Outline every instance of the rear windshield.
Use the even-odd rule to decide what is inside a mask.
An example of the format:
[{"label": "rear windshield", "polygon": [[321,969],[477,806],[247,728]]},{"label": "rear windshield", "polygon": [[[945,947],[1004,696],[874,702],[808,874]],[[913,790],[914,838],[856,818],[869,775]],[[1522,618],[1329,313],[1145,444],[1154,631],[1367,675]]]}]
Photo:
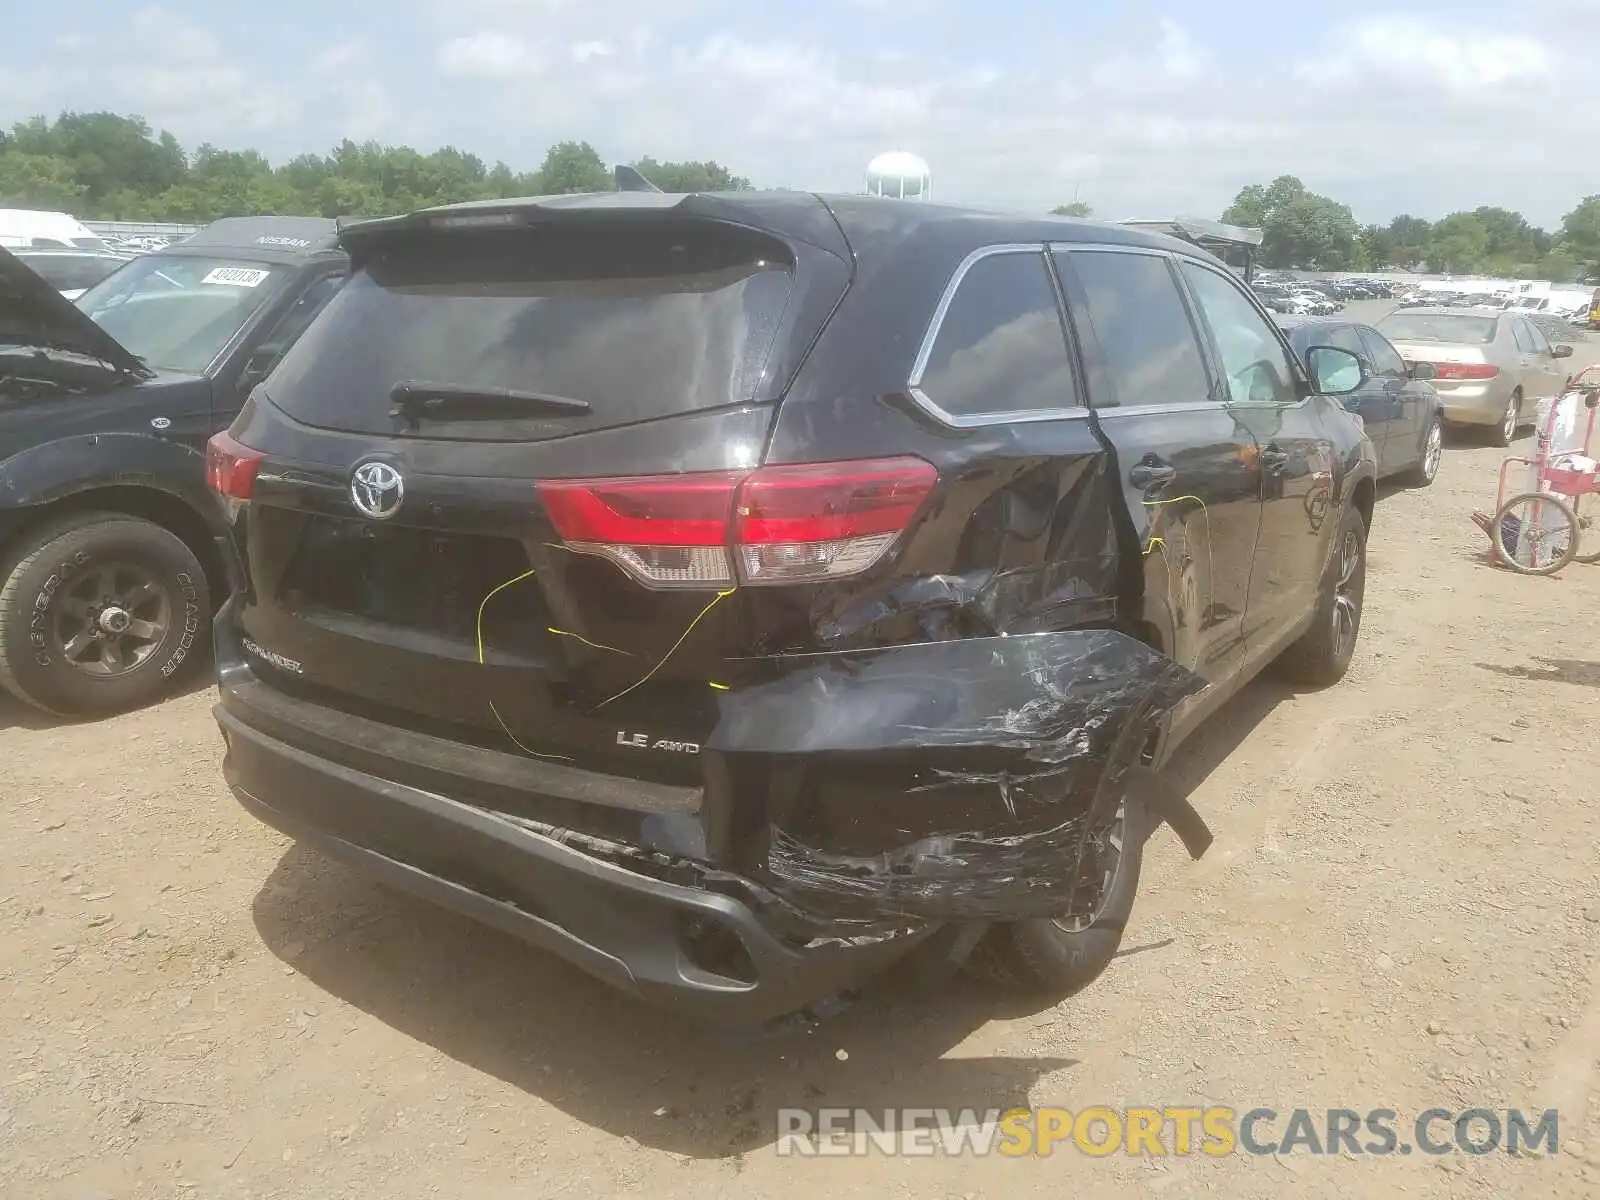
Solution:
[{"label": "rear windshield", "polygon": [[[701,223],[651,224],[648,228],[615,226],[408,235],[385,248],[358,271],[278,366],[265,390],[273,404],[309,426],[367,432],[412,432],[421,437],[516,440],[546,438],[755,399],[792,287],[791,261],[780,244],[747,231]],[[409,430],[392,415],[391,390],[409,381],[491,392],[500,389],[583,401],[590,411],[565,415],[538,410],[523,420],[501,409],[472,418],[446,408]]]},{"label": "rear windshield", "polygon": [[1498,317],[1463,314],[1438,314],[1394,313],[1380,321],[1376,327],[1392,342],[1415,342],[1419,341],[1467,344],[1487,344],[1495,339]]},{"label": "rear windshield", "polygon": [[94,286],[110,274],[126,260],[110,256],[31,254],[20,258],[27,266],[60,291],[83,290]]}]

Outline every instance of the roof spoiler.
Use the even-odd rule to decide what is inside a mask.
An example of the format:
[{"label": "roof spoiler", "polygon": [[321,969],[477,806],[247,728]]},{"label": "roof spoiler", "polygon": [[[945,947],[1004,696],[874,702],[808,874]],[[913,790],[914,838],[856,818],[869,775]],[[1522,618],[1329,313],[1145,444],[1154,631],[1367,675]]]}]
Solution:
[{"label": "roof spoiler", "polygon": [[619,163],[614,169],[614,174],[617,190],[621,192],[662,192],[660,188],[655,185],[633,166]]},{"label": "roof spoiler", "polygon": [[1167,219],[1145,220],[1123,220],[1121,224],[1180,238],[1226,259],[1229,251],[1243,259],[1243,278],[1252,283],[1255,273],[1255,256],[1264,239],[1264,229],[1236,226],[1201,218],[1179,216]]},{"label": "roof spoiler", "polygon": [[1259,247],[1264,241],[1264,231],[1258,228],[1242,227],[1200,218],[1178,216],[1173,218],[1154,220],[1124,220],[1122,224],[1182,238],[1203,245],[1211,243],[1227,246]]}]

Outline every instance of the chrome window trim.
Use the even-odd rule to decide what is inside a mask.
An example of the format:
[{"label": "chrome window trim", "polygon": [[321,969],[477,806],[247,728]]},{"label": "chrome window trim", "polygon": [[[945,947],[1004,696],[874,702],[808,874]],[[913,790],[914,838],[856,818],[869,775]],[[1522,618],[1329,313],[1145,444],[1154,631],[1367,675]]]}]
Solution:
[{"label": "chrome window trim", "polygon": [[[1088,405],[1061,408],[1003,411],[958,415],[946,411],[922,389],[923,377],[948,311],[963,280],[974,266],[985,259],[1001,255],[1032,255],[1036,259],[1056,301],[1058,321],[1063,318],[1051,273],[1046,242],[1031,243],[999,243],[978,248],[967,255],[957,267],[948,281],[926,329],[907,382],[907,392],[917,406],[945,426],[960,429],[972,429],[1011,424],[1074,419],[1087,420]],[[1077,386],[1076,370],[1072,362],[1073,350],[1063,327],[1063,350]]]}]

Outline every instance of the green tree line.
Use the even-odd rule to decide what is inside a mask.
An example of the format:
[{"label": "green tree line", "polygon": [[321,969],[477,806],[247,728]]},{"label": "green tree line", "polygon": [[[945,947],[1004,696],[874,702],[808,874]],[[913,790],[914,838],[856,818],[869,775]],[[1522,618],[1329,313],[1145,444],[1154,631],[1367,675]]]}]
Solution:
[{"label": "green tree line", "polygon": [[[228,150],[204,143],[189,153],[168,131],[155,132],[142,118],[105,112],[66,112],[52,120],[38,116],[0,133],[0,206],[44,207],[88,218],[204,223],[225,216],[266,213],[379,216],[450,202],[521,195],[610,190],[613,174],[589,143],[567,140],[550,147],[537,171],[521,172],[450,146],[425,154],[407,147],[346,140],[326,155],[302,154],[276,167],[254,150]],[[1600,195],[1587,197],[1566,215],[1559,230],[1549,233],[1507,209],[1486,206],[1449,214],[1436,222],[1405,214],[1384,225],[1359,225],[1347,205],[1308,190],[1300,180],[1288,175],[1242,188],[1222,220],[1263,228],[1262,265],[1332,269],[1424,268],[1453,274],[1480,273],[1566,281],[1600,271]],[[633,164],[665,191],[748,190],[752,183],[716,162],[665,162],[646,157]],[[1090,215],[1090,205],[1076,200],[1055,210],[1066,215]]]},{"label": "green tree line", "polygon": [[1267,184],[1243,187],[1221,218],[1227,223],[1261,228],[1265,234],[1259,261],[1269,267],[1345,270],[1420,269],[1449,274],[1477,274],[1567,282],[1600,272],[1600,195],[1588,196],[1564,217],[1560,228],[1552,233],[1533,225],[1523,215],[1492,205],[1454,212],[1434,221],[1411,215],[1399,215],[1386,225],[1359,225],[1348,206],[1307,189],[1297,177],[1284,175]]},{"label": "green tree line", "polygon": [[[275,167],[256,150],[227,150],[205,143],[189,153],[166,130],[156,134],[142,118],[103,112],[65,113],[52,121],[39,116],[0,132],[0,207],[33,207],[68,212],[81,218],[205,223],[226,216],[272,213],[335,216],[382,216],[443,203],[514,196],[611,190],[613,175],[591,144],[567,140],[550,147],[539,169],[523,173],[449,146],[424,155],[411,148],[345,140],[328,155],[303,154]],[[663,162],[647,157],[633,164],[665,191],[741,190],[752,185],[716,162]]]}]

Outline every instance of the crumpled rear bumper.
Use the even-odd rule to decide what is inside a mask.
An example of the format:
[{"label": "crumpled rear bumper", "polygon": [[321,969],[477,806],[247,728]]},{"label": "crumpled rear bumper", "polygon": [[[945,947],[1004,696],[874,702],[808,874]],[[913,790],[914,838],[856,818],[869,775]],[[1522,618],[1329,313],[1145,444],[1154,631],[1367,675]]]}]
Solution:
[{"label": "crumpled rear bumper", "polygon": [[1204,684],[1179,664],[1124,635],[1109,630],[1084,630],[932,643],[787,659],[780,679],[730,695],[704,753],[762,760],[770,777],[763,823],[768,835],[764,860],[750,864],[778,895],[798,909],[852,926],[880,927],[909,919],[1002,921],[1059,914],[1071,898],[1086,837],[1118,805],[1132,770],[1146,758],[1165,715]]},{"label": "crumpled rear bumper", "polygon": [[[415,892],[554,951],[597,977],[647,999],[735,1022],[773,1018],[859,986],[943,928],[1058,913],[1070,899],[1093,814],[1117,802],[1167,711],[1203,686],[1194,675],[1131,639],[1110,631],[1029,634],[777,659],[767,681],[725,694],[717,727],[702,748],[703,787],[669,788],[460,745],[290,697],[255,677],[226,606],[216,622],[220,701],[215,713],[228,747],[224,772],[238,800],[260,819]],[[518,789],[533,802],[599,805],[637,820],[634,846],[547,826],[478,801],[490,789]]]}]

